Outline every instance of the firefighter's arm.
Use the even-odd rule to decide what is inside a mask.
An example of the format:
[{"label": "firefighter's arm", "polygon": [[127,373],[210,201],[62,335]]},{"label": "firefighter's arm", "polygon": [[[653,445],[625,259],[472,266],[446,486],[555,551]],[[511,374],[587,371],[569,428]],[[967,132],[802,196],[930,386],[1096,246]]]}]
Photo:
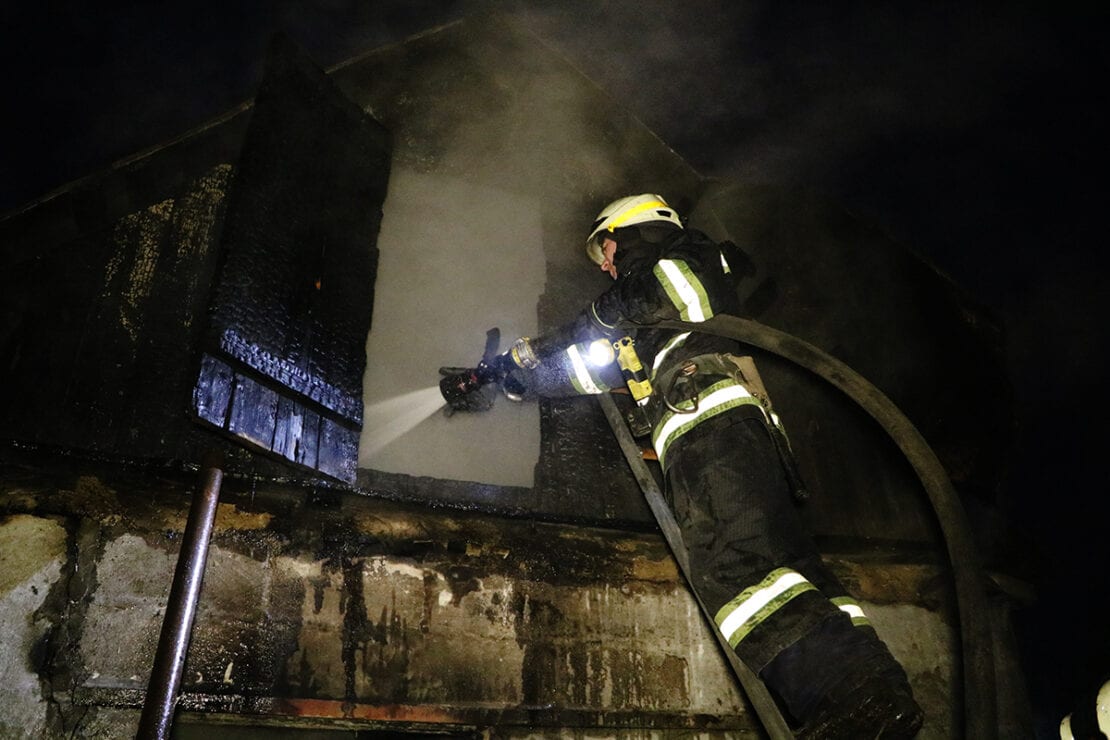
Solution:
[{"label": "firefighter's arm", "polygon": [[614,343],[627,334],[627,330],[617,327],[622,320],[647,321],[654,316],[665,297],[651,271],[650,265],[622,276],[571,321],[558,328],[539,337],[518,339],[508,353],[518,368],[511,373],[512,383],[527,388],[527,393],[549,397],[569,396],[601,393],[624,384],[615,356]]},{"label": "firefighter's arm", "polygon": [[603,393],[620,384],[620,373],[613,361],[615,357],[612,340],[593,329],[584,311],[579,317],[556,330],[535,339],[524,337],[517,340],[507,354],[512,358],[515,366],[506,379],[504,387],[508,395],[515,399],[529,396],[566,397]]}]

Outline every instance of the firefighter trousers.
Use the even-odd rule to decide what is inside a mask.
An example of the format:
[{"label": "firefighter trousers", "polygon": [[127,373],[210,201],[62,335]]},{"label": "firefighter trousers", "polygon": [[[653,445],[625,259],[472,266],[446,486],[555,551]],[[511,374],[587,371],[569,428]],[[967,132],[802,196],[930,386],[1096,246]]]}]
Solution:
[{"label": "firefighter trousers", "polygon": [[848,593],[824,564],[804,526],[761,409],[754,406],[742,406],[700,423],[677,441],[668,455],[667,496],[687,546],[693,586],[742,661],[762,678],[796,724],[804,724],[821,705],[849,693],[867,681],[881,680],[909,692],[905,674],[871,627],[843,607]]}]

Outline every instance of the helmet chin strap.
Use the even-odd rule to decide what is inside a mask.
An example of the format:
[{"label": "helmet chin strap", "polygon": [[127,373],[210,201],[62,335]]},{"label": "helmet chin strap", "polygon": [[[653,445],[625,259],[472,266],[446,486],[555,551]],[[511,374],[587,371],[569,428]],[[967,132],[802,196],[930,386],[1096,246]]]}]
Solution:
[{"label": "helmet chin strap", "polygon": [[617,229],[611,233],[611,238],[618,244],[613,259],[613,263],[620,275],[634,264],[642,260],[649,260],[653,261],[658,258],[661,247],[661,243],[646,240],[640,226],[634,225]]}]

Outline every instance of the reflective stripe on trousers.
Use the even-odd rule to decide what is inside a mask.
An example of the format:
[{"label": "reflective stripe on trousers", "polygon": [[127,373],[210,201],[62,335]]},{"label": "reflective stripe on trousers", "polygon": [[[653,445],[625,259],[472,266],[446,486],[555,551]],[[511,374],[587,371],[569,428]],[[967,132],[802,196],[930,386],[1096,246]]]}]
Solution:
[{"label": "reflective stripe on trousers", "polygon": [[840,596],[829,600],[842,611],[848,614],[854,626],[870,626],[870,622],[859,603],[849,596]]},{"label": "reflective stripe on trousers", "polygon": [[773,571],[760,583],[746,589],[719,610],[714,619],[725,638],[733,648],[755,628],[788,602],[805,591],[815,590],[814,586],[800,574],[788,568],[780,568]]},{"label": "reflective stripe on trousers", "polygon": [[[773,570],[758,584],[745,589],[721,608],[715,616],[716,624],[733,649],[754,629],[769,618],[789,601],[807,591],[817,590],[815,586],[799,573],[786,567]],[[853,598],[844,596],[829,600],[849,616],[856,627],[870,624],[860,605]]]},{"label": "reflective stripe on trousers", "polygon": [[[665,465],[665,453],[675,441],[699,424],[728,410],[743,405],[759,405],[759,401],[748,392],[742,385],[731,379],[725,379],[708,387],[697,395],[696,410],[689,413],[676,413],[668,409],[661,417],[654,430],[652,442],[661,465]],[[695,404],[690,400],[676,405],[677,408],[695,408]],[[657,392],[665,392],[665,388]]]}]

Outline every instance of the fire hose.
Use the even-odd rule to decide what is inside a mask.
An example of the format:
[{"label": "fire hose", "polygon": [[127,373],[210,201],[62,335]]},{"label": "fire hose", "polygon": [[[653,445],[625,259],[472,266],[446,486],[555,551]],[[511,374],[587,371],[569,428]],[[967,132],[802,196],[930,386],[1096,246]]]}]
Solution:
[{"label": "fire hose", "polygon": [[[923,484],[941,529],[952,571],[959,618],[963,664],[964,702],[964,734],[970,740],[985,740],[998,737],[994,659],[984,574],[966,515],[953,484],[936,455],[920,433],[898,408],[878,389],[844,363],[801,339],[751,320],[727,315],[717,315],[703,322],[659,321],[649,327],[701,332],[733,339],[782,357],[814,373],[840,390],[878,422],[906,458]],[[642,324],[624,323],[622,328],[648,328]]]}]

